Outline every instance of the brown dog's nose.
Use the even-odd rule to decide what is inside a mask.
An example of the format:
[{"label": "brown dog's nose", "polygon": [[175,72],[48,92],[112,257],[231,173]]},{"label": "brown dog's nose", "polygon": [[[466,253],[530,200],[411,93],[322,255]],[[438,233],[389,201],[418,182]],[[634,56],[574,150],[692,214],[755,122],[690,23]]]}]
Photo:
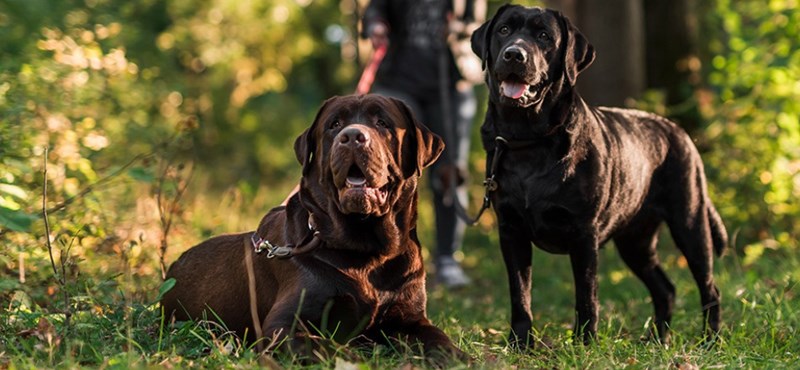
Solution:
[{"label": "brown dog's nose", "polygon": [[527,54],[525,50],[520,47],[516,45],[512,45],[505,49],[503,53],[503,57],[504,61],[510,61],[514,60],[518,62],[524,63],[527,59]]},{"label": "brown dog's nose", "polygon": [[342,130],[338,135],[340,144],[346,144],[350,143],[353,145],[365,145],[369,142],[370,138],[368,133],[356,127],[349,127]]}]

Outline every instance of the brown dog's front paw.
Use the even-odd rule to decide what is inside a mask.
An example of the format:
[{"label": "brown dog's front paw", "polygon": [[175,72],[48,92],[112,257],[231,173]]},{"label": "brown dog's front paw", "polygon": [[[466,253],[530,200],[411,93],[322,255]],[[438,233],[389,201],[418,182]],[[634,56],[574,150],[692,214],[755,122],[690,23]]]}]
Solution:
[{"label": "brown dog's front paw", "polygon": [[287,338],[282,342],[275,345],[270,349],[280,356],[289,356],[294,361],[304,364],[313,364],[323,362],[334,357],[343,350],[342,346],[329,339],[313,335],[305,334],[298,334],[291,338]]},{"label": "brown dog's front paw", "polygon": [[472,364],[475,360],[466,353],[449,343],[425,351],[425,358],[435,366],[441,368],[456,363]]}]

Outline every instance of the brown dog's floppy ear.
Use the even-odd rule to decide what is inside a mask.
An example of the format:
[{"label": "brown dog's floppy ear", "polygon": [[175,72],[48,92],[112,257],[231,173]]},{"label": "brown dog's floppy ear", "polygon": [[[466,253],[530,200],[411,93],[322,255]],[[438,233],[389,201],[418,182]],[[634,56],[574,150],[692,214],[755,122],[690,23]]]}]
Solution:
[{"label": "brown dog's floppy ear", "polygon": [[512,6],[510,4],[505,4],[496,11],[494,16],[475,30],[471,36],[471,46],[473,53],[480,57],[483,69],[485,70],[490,57],[490,49],[491,33],[490,31],[493,27],[496,19],[507,9]]},{"label": "brown dog's floppy ear", "polygon": [[422,169],[429,166],[438,159],[445,147],[444,141],[436,134],[429,130],[425,125],[418,121],[408,105],[398,99],[393,98],[389,98],[398,108],[406,121],[408,129],[406,134],[409,139],[403,150],[402,155],[403,163],[401,164],[404,178],[408,178],[415,175],[420,177]]},{"label": "brown dog's floppy ear", "polygon": [[573,25],[567,17],[558,12],[554,12],[556,17],[560,19],[562,30],[562,46],[564,53],[564,73],[570,85],[575,86],[578,74],[591,65],[595,58],[595,50],[586,37]]},{"label": "brown dog's floppy ear", "polygon": [[307,175],[308,171],[310,170],[316,148],[316,142],[314,138],[314,132],[322,117],[322,113],[330,103],[338,98],[338,95],[325,101],[318,111],[312,125],[308,128],[295,140],[294,147],[296,158],[303,167],[302,172],[303,176]]}]

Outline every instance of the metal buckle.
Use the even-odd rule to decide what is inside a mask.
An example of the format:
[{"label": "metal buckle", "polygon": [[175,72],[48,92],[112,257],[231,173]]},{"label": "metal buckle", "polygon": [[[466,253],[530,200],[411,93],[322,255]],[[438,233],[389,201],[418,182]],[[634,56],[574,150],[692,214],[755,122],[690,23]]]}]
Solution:
[{"label": "metal buckle", "polygon": [[255,232],[251,237],[251,241],[253,245],[255,253],[259,254],[265,250],[271,250],[275,248],[269,241],[265,239],[261,239]]},{"label": "metal buckle", "polygon": [[272,258],[276,257],[281,258],[286,257],[291,255],[292,251],[293,248],[288,246],[272,246],[270,243],[270,248],[268,251],[267,258],[271,259]]},{"label": "metal buckle", "polygon": [[495,177],[493,174],[490,178],[486,178],[483,183],[484,186],[488,192],[492,192],[497,190],[498,186],[497,181],[493,178]]},{"label": "metal buckle", "polygon": [[253,246],[255,253],[258,254],[266,250],[267,252],[266,256],[269,260],[276,257],[281,258],[287,257],[291,255],[294,247],[292,245],[284,246],[277,246],[272,244],[266,239],[261,239],[255,232],[251,237],[251,242]]}]

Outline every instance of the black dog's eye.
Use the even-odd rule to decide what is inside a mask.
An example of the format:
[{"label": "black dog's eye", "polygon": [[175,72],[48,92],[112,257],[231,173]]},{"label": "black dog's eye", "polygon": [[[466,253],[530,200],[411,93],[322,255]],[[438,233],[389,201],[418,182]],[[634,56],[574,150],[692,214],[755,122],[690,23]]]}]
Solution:
[{"label": "black dog's eye", "polygon": [[539,33],[537,37],[541,40],[545,41],[549,41],[550,39],[550,37],[548,33],[544,31],[543,31]]},{"label": "black dog's eye", "polygon": [[389,127],[388,123],[385,121],[380,119],[378,120],[377,120],[376,124],[378,127],[387,128]]},{"label": "black dog's eye", "polygon": [[332,121],[329,126],[330,129],[335,129],[340,127],[341,125],[340,121],[338,119],[333,121]]},{"label": "black dog's eye", "polygon": [[504,36],[509,34],[510,33],[510,29],[507,25],[503,25],[499,27],[498,32],[499,34]]}]

